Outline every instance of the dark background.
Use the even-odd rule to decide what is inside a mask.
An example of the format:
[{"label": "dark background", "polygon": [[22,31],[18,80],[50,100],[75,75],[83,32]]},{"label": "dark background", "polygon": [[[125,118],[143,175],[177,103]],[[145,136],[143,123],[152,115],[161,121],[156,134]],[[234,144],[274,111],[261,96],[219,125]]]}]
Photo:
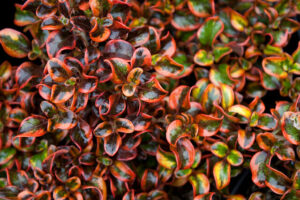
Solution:
[{"label": "dark background", "polygon": [[[17,3],[23,4],[26,0],[1,0],[0,9],[0,30],[4,28],[12,28],[20,31],[24,31],[22,27],[18,27],[13,24],[15,8],[14,4]],[[243,194],[249,196],[248,192],[250,188],[248,187],[253,184],[251,184],[251,173],[249,170],[245,170],[244,173],[236,178],[232,178],[231,183],[231,190],[232,194]],[[266,106],[266,110],[268,113],[270,108],[274,108],[276,101],[285,100],[289,100],[289,98],[280,96],[278,91],[267,92],[267,95],[262,98]],[[298,42],[300,38],[300,31],[299,31],[293,35],[288,45],[283,49],[290,54],[297,48]],[[10,57],[3,51],[2,47],[0,47],[0,64],[7,59],[12,65],[17,66],[27,59],[14,59]],[[299,22],[300,20],[300,16],[297,16]]]}]

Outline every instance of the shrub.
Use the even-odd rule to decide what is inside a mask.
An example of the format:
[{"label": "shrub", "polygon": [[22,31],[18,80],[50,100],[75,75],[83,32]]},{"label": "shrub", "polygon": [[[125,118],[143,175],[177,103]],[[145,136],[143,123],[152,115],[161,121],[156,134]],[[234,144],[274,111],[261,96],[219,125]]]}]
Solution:
[{"label": "shrub", "polygon": [[[29,200],[100,199],[146,200],[183,199],[203,200],[207,199],[250,200],[276,199],[291,200],[300,198],[300,46],[290,55],[283,48],[288,44],[292,34],[300,30],[300,25],[294,18],[300,11],[300,2],[295,0],[127,0],[28,0],[22,5],[16,3],[15,25],[25,28],[23,33],[8,27],[0,31],[0,42],[5,52],[12,57],[28,60],[17,66],[12,66],[8,60],[0,65],[0,198]],[[270,91],[278,91],[287,101],[276,101],[276,107],[267,110],[263,97]],[[241,183],[248,186],[243,194],[237,193]],[[251,174],[252,182],[245,183],[247,174]]]}]

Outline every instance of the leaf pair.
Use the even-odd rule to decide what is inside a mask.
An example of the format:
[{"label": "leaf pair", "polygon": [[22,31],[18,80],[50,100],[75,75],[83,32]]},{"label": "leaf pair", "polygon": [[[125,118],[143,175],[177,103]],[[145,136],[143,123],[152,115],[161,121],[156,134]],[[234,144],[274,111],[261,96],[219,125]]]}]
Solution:
[{"label": "leaf pair", "polygon": [[219,161],[215,164],[213,168],[213,172],[216,184],[216,185],[219,190],[225,188],[230,182],[231,165],[234,166],[240,166],[243,162],[243,155],[238,151],[234,149],[230,150],[226,144],[222,142],[215,142],[211,147],[211,152],[215,155],[220,158],[225,158],[225,160]]},{"label": "leaf pair", "polygon": [[119,133],[126,133],[126,134],[135,132],[134,131],[134,126],[130,120],[123,118],[117,118],[117,119],[112,122],[114,123],[108,122],[110,121],[105,121],[97,125],[97,126],[94,130],[94,135],[97,137],[104,138],[104,148],[106,153],[110,156],[114,156],[118,151],[121,145],[122,141],[121,137]]}]

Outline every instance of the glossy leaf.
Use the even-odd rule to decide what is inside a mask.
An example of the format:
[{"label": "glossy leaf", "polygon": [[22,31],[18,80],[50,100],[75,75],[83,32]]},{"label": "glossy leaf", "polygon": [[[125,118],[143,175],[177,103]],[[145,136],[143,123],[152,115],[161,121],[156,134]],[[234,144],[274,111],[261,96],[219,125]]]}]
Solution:
[{"label": "glossy leaf", "polygon": [[207,50],[201,49],[194,55],[194,62],[197,64],[201,66],[209,66],[213,64],[214,62],[213,54],[210,52],[205,51]]},{"label": "glossy leaf", "polygon": [[243,162],[243,157],[242,153],[236,150],[230,150],[230,151],[226,158],[229,164],[233,166],[240,166]]},{"label": "glossy leaf", "polygon": [[1,150],[0,151],[0,165],[6,164],[7,162],[13,158],[16,153],[16,149],[14,148],[6,148]]},{"label": "glossy leaf", "polygon": [[124,162],[119,161],[115,161],[113,165],[109,168],[113,176],[122,181],[128,182],[126,181],[132,181],[134,180],[136,176],[135,174],[129,166]]},{"label": "glossy leaf", "polygon": [[247,21],[246,17],[245,17],[239,13],[233,10],[231,10],[231,23],[233,27],[237,30],[242,32],[246,29],[248,25],[248,21]]},{"label": "glossy leaf", "polygon": [[197,33],[198,38],[200,43],[205,46],[212,46],[215,42],[216,39],[223,30],[224,29],[224,25],[222,21],[218,18],[220,17],[209,17],[211,18],[207,18],[203,24],[202,24]]},{"label": "glossy leaf", "polygon": [[190,89],[188,86],[182,85],[182,86],[175,88],[170,95],[169,100],[169,107],[172,109],[177,111],[182,110],[188,110],[190,107]]},{"label": "glossy leaf", "polygon": [[266,152],[262,151],[255,153],[254,155],[251,159],[250,163],[250,167],[252,174],[252,180],[257,186],[261,187],[265,187],[265,183],[266,177],[265,171],[266,165],[265,167],[268,158],[268,154]]},{"label": "glossy leaf", "polygon": [[28,38],[23,34],[13,29],[7,28],[0,30],[0,42],[5,52],[9,55],[16,58],[25,58],[30,50],[30,46]]},{"label": "glossy leaf", "polygon": [[193,188],[193,192],[194,196],[196,196],[200,194],[205,194],[209,192],[210,188],[210,184],[209,180],[206,175],[202,173],[196,172],[196,173],[190,176],[189,178],[189,182],[192,184]]},{"label": "glossy leaf", "polygon": [[216,163],[213,168],[213,173],[217,189],[220,190],[226,187],[230,182],[230,177],[231,169],[230,165],[226,162],[222,161],[220,161]]},{"label": "glossy leaf", "polygon": [[199,125],[199,130],[198,132],[199,136],[205,137],[209,137],[215,135],[220,129],[222,125],[223,119],[223,117],[221,118],[214,117],[209,115],[202,114],[198,114],[200,115],[197,115],[195,120]]},{"label": "glossy leaf", "polygon": [[177,165],[175,157],[171,152],[167,152],[160,148],[160,147],[157,149],[156,158],[158,163],[163,167],[169,169],[174,169]]},{"label": "glossy leaf", "polygon": [[207,17],[213,14],[214,14],[215,8],[214,1],[212,0],[199,0],[201,1],[193,0],[188,0],[188,6],[191,11],[195,16],[200,17]]},{"label": "glossy leaf", "polygon": [[291,143],[295,145],[299,145],[300,143],[300,135],[299,118],[300,114],[298,113],[289,112],[285,112],[281,120],[281,129],[284,137]]},{"label": "glossy leaf", "polygon": [[38,137],[42,136],[47,133],[46,132],[47,125],[47,121],[44,117],[35,115],[33,116],[31,116],[24,119],[20,125],[19,133],[18,137]]},{"label": "glossy leaf", "polygon": [[255,141],[255,133],[250,131],[246,131],[241,129],[239,130],[238,131],[238,142],[240,146],[244,149],[248,149],[252,146]]},{"label": "glossy leaf", "polygon": [[225,143],[221,142],[218,142],[214,143],[211,147],[211,152],[215,155],[221,158],[225,157],[229,151],[228,147]]}]

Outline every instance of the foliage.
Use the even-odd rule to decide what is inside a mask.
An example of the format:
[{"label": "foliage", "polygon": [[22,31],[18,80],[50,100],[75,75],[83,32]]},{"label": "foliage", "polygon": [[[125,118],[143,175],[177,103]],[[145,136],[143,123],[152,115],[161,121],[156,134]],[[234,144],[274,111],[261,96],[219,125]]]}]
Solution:
[{"label": "foliage", "polygon": [[[231,200],[250,199],[261,200],[275,196],[283,200],[300,199],[300,45],[291,56],[282,49],[288,44],[292,34],[300,29],[300,24],[293,19],[300,11],[300,3],[296,0],[123,0],[28,0],[22,5],[16,4],[15,24],[23,28],[23,33],[8,27],[0,31],[0,42],[5,52],[12,57],[28,59],[18,66],[12,66],[8,60],[0,65],[0,198],[8,200],[14,199],[35,200],[93,199],[156,200],[181,198],[200,200],[226,199]],[[235,177],[241,177],[246,170],[251,170],[252,183],[247,183],[252,194],[234,194],[231,180]],[[277,101],[275,107],[265,111],[265,102],[261,99],[269,91],[275,90],[290,101]]]}]

